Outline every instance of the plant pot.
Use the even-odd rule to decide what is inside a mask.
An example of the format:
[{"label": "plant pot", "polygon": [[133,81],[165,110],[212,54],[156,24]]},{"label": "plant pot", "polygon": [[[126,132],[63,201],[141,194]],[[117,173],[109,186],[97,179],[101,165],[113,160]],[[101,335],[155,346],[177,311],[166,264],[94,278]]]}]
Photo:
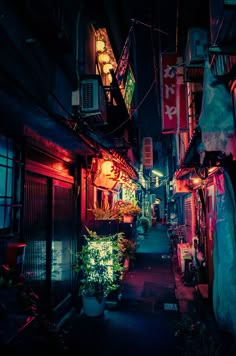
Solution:
[{"label": "plant pot", "polygon": [[128,271],[129,270],[130,260],[128,257],[126,258],[125,259],[123,264],[125,271]]},{"label": "plant pot", "polygon": [[104,298],[100,301],[95,297],[86,296],[82,296],[83,308],[83,313],[87,316],[92,317],[96,317],[101,316],[104,314],[105,304],[105,298]]},{"label": "plant pot", "polygon": [[134,217],[131,215],[124,215],[123,220],[124,223],[133,223]]}]

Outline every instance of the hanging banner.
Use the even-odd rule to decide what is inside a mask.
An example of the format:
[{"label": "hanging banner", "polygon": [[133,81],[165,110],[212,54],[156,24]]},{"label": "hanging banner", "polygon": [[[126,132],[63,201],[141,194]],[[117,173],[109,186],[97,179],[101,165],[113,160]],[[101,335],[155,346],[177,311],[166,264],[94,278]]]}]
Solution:
[{"label": "hanging banner", "polygon": [[125,86],[125,90],[124,97],[125,104],[127,108],[129,115],[131,114],[131,104],[135,87],[135,81],[134,76],[130,67],[131,66],[129,66],[127,74],[127,78]]},{"label": "hanging banner", "polygon": [[119,87],[125,79],[126,72],[128,67],[129,60],[129,56],[131,41],[132,32],[133,28],[133,24],[130,29],[123,48],[121,55],[119,59],[116,71],[116,77]]},{"label": "hanging banner", "polygon": [[161,95],[162,117],[162,133],[167,134],[176,133],[177,129],[177,118],[176,95],[176,68],[177,54],[161,54]]}]

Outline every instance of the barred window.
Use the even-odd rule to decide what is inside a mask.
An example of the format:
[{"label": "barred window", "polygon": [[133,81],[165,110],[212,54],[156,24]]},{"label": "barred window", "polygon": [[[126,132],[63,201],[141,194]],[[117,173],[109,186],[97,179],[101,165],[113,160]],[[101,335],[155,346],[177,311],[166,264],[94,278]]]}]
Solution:
[{"label": "barred window", "polygon": [[10,230],[13,198],[13,185],[14,155],[13,146],[11,140],[5,137],[0,135],[0,232]]}]

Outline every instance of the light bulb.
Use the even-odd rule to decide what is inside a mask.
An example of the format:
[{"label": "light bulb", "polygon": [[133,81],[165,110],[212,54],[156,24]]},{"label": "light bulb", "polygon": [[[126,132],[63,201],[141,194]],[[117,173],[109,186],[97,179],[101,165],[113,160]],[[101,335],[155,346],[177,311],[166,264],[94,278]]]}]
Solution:
[{"label": "light bulb", "polygon": [[110,59],[109,55],[106,53],[101,53],[100,55],[99,53],[98,59],[99,63],[103,64],[104,63],[109,63]]},{"label": "light bulb", "polygon": [[109,74],[111,69],[113,68],[112,64],[111,63],[108,63],[104,64],[103,68],[103,72],[106,74]]},{"label": "light bulb", "polygon": [[96,51],[99,52],[104,52],[105,48],[105,42],[102,40],[97,40],[96,43]]}]

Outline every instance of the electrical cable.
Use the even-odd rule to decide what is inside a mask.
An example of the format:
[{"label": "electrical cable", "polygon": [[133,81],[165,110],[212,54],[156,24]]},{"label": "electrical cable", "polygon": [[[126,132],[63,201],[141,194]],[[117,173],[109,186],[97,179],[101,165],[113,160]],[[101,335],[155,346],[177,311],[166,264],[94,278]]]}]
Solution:
[{"label": "electrical cable", "polygon": [[135,19],[130,19],[136,24],[140,24],[147,27],[152,29],[153,31],[157,31],[163,34],[168,36],[169,34],[166,32],[158,28],[153,28],[151,25],[147,24]]},{"label": "electrical cable", "polygon": [[133,117],[134,113],[138,111],[138,110],[145,100],[148,95],[152,89],[155,83],[155,78],[150,87],[143,98],[139,104],[133,111],[131,116],[130,116],[117,127],[112,131],[108,133],[105,135],[103,136],[106,137],[113,134],[114,133],[129,121]]}]

